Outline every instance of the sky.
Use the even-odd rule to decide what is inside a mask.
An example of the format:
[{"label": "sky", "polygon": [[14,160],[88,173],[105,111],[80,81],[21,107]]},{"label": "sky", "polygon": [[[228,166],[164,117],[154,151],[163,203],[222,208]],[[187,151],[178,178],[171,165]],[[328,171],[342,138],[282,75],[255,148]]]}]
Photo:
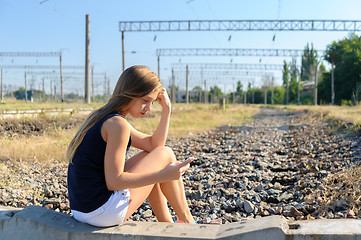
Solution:
[{"label": "sky", "polygon": [[[105,73],[112,89],[122,71],[121,36],[119,29],[119,21],[196,20],[306,20],[314,19],[325,20],[361,20],[361,1],[357,0],[252,0],[131,0],[102,0],[0,0],[0,52],[62,52],[63,65],[75,65],[84,66],[85,58],[85,15],[90,14],[90,62],[96,74],[94,80],[95,94],[103,94],[104,74]],[[211,32],[125,32],[125,67],[136,65],[145,65],[157,72],[157,64],[156,49],[167,48],[236,48],[303,49],[307,43],[312,44],[315,49],[324,50],[331,43],[347,37],[348,32],[264,31],[213,31]],[[282,64],[285,59],[289,63],[291,58],[271,57],[204,57],[191,56],[187,57],[160,57],[160,77],[165,87],[170,84],[171,66],[177,63],[227,63]],[[55,57],[0,57],[0,65],[59,65],[59,59]],[[77,74],[65,74],[74,70],[64,70],[64,93],[74,92],[84,95],[84,78]],[[237,81],[241,81],[245,87],[253,79],[242,77],[223,79],[210,79],[206,86],[218,85],[225,93],[233,90]],[[24,86],[24,70],[4,69],[3,78],[4,85]],[[35,89],[40,89],[43,75],[33,74],[28,77],[28,84]],[[60,79],[45,77],[45,91],[50,92],[50,81],[60,89]],[[199,77],[190,77],[190,88],[203,83]],[[275,84],[280,85],[282,81],[281,71],[274,72]],[[185,89],[185,80],[177,75],[175,84]],[[260,79],[256,79],[256,85],[261,84]],[[297,59],[298,65],[301,59]]]}]

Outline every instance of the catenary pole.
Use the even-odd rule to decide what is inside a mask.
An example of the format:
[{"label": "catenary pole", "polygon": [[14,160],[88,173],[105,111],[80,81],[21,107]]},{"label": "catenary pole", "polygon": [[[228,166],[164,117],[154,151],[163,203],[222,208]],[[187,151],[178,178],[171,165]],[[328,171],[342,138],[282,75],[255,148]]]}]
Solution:
[{"label": "catenary pole", "polygon": [[25,88],[25,100],[27,103],[27,85],[26,72],[24,74]]},{"label": "catenary pole", "polygon": [[300,105],[300,76],[297,76],[297,104]]},{"label": "catenary pole", "polygon": [[124,72],[125,69],[125,60],[124,45],[124,31],[120,32],[122,33],[122,68]]},{"label": "catenary pole", "polygon": [[271,82],[272,86],[270,87],[272,87],[271,94],[271,105],[275,104],[274,103],[274,99],[273,101],[274,95],[274,78],[272,75],[272,81]]},{"label": "catenary pole", "polygon": [[3,103],[3,70],[1,67],[1,95],[0,93],[1,97],[1,103]]},{"label": "catenary pole", "polygon": [[289,103],[289,80],[287,75],[287,79],[286,82],[287,80],[286,87],[286,105],[290,104]]},{"label": "catenary pole", "polygon": [[158,72],[158,76],[160,79],[160,56],[157,56],[157,60]]},{"label": "catenary pole", "polygon": [[315,107],[317,104],[318,87],[317,89],[318,82],[317,77],[319,76],[317,76],[318,74],[318,64],[316,61],[316,64],[314,76],[315,77],[314,84],[314,103]]},{"label": "catenary pole", "polygon": [[175,103],[176,101],[175,85],[175,80],[174,71],[172,68],[172,103]]},{"label": "catenary pole", "polygon": [[64,98],[63,85],[62,66],[62,55],[61,52],[59,57],[60,69],[60,75],[61,91],[61,102],[64,102]]},{"label": "catenary pole", "polygon": [[188,65],[186,65],[186,104],[190,103],[189,102],[189,91],[188,87],[190,86],[188,86],[189,78],[188,80],[189,76],[189,72]]},{"label": "catenary pole", "polygon": [[334,62],[332,59],[332,65],[331,80],[331,102],[333,106],[334,104],[335,95],[334,86]]},{"label": "catenary pole", "polygon": [[86,18],[86,32],[85,51],[85,92],[84,99],[85,103],[89,104],[91,100],[90,99],[90,17],[87,13]]},{"label": "catenary pole", "polygon": [[44,85],[45,80],[43,76],[42,83],[42,101],[45,102],[45,83]]},{"label": "catenary pole", "polygon": [[94,73],[93,69],[94,71],[94,66],[92,66],[91,69],[91,94],[92,92],[91,97],[91,101],[94,102]]}]

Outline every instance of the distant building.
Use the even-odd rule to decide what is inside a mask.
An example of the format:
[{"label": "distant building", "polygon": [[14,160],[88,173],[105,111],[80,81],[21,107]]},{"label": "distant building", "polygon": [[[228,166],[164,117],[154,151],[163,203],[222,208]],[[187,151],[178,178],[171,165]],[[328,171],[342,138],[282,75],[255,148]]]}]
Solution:
[{"label": "distant building", "polygon": [[[197,91],[189,91],[189,102],[200,102],[200,96],[201,92]],[[177,92],[176,93],[176,102],[181,103],[185,103],[186,101],[186,91],[179,91]]]},{"label": "distant building", "polygon": [[302,95],[312,95],[313,93],[314,81],[312,80],[310,81],[301,81],[302,87]]},{"label": "distant building", "polygon": [[[25,91],[16,91],[15,94],[17,100],[24,100],[25,102]],[[27,100],[33,102],[33,92],[34,91],[31,90],[27,91]]]}]

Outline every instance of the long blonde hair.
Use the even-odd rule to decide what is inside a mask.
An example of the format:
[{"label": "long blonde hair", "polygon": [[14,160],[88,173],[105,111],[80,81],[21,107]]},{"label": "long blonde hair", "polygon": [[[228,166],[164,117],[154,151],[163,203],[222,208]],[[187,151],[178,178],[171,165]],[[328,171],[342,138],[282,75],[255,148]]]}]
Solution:
[{"label": "long blonde hair", "polygon": [[67,148],[65,156],[65,159],[71,163],[77,149],[89,129],[96,123],[110,113],[116,112],[121,113],[130,103],[132,99],[142,98],[147,95],[155,89],[162,86],[160,79],[154,72],[147,67],[138,65],[127,68],[120,76],[114,89],[112,96],[106,104],[92,112],[84,121]]}]

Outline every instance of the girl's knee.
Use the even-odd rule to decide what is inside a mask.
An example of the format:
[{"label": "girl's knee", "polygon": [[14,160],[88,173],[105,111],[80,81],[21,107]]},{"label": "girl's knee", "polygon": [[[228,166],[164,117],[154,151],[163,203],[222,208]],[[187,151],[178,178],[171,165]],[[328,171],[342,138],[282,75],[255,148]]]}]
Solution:
[{"label": "girl's knee", "polygon": [[165,160],[171,161],[175,161],[176,159],[176,158],[172,149],[166,146],[160,146],[162,147],[158,147],[153,150],[153,151],[157,152],[157,155],[160,155],[158,156]]}]

